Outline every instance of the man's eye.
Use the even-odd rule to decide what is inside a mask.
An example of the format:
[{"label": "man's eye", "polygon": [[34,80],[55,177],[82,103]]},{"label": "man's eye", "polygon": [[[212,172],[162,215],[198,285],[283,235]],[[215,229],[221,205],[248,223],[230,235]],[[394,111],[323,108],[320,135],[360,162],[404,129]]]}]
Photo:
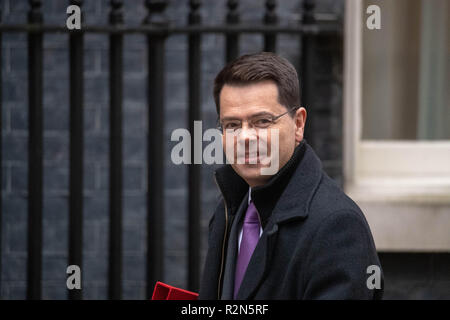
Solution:
[{"label": "man's eye", "polygon": [[232,123],[226,123],[225,126],[226,129],[234,129],[238,127],[238,123],[230,122]]},{"label": "man's eye", "polygon": [[271,124],[272,123],[271,119],[267,118],[263,118],[255,120],[254,124],[257,126],[267,126]]}]

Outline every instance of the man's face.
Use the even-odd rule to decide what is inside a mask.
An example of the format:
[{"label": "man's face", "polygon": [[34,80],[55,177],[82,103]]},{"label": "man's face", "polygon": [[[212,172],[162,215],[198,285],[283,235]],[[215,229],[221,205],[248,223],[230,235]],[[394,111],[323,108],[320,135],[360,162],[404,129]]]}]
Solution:
[{"label": "man's face", "polygon": [[[266,115],[277,117],[289,110],[278,102],[278,87],[273,81],[264,81],[246,85],[239,86],[223,85],[220,96],[220,119],[222,123],[233,120],[238,120],[242,125],[234,137],[227,137],[231,134],[224,129],[223,144],[225,153],[227,153],[227,140],[233,144],[234,155],[227,154],[227,159],[233,158],[232,165],[233,169],[252,187],[265,184],[272,175],[262,174],[262,168],[271,167],[270,163],[262,162],[261,150],[259,147],[256,159],[249,154],[250,145],[259,143],[266,146],[269,158],[277,151],[280,159],[275,174],[290,159],[295,148],[303,138],[303,133],[306,116],[306,110],[302,108],[298,109],[294,117],[287,114],[279,118],[267,128],[262,130],[251,126],[251,120]],[[245,156],[240,164],[238,157],[239,144],[245,147]],[[278,144],[271,136],[278,133]],[[288,106],[291,108],[296,106]]]}]

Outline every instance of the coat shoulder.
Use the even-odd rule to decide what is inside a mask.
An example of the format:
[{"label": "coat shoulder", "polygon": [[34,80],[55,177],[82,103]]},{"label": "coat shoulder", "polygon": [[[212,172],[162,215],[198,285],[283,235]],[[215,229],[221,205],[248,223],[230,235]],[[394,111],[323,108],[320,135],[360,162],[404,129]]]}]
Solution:
[{"label": "coat shoulder", "polygon": [[362,211],[356,203],[348,196],[345,193],[336,182],[329,177],[326,173],[323,173],[321,180],[314,194],[311,198],[308,208],[309,218],[318,222],[349,215],[348,216],[358,220],[368,227],[366,219]]}]

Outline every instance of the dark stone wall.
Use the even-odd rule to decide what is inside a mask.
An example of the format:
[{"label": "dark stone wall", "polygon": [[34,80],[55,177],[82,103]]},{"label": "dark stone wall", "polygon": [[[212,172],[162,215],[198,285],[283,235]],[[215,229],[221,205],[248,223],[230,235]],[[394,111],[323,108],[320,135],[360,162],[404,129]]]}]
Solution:
[{"label": "dark stone wall", "polygon": [[[27,43],[25,34],[7,33],[3,35],[2,58],[3,93],[2,116],[3,155],[2,164],[2,189],[3,203],[1,299],[24,299],[26,292],[27,231],[27,143],[28,139],[27,66]],[[66,278],[68,235],[68,171],[69,125],[68,38],[66,34],[47,34],[44,38],[44,157],[43,287],[42,298],[47,299],[67,299]],[[108,36],[87,34],[85,38],[84,127],[85,143],[84,166],[84,209],[83,294],[85,299],[107,299],[108,229],[108,155],[109,149]],[[146,40],[143,35],[127,35],[124,41],[124,108],[123,117],[124,135],[123,158],[124,163],[123,260],[123,299],[145,299],[146,207],[147,177],[146,150],[147,124],[146,83],[147,79]],[[174,165],[170,160],[170,152],[175,143],[170,141],[171,132],[178,128],[187,128],[187,40],[185,35],[171,35],[166,42],[165,143],[165,229],[165,275],[161,280],[179,287],[187,287],[187,167]],[[335,41],[325,37],[319,39],[314,79],[315,87],[313,104],[317,126],[313,144],[327,171],[338,183],[342,184],[342,52],[342,39]],[[203,130],[215,126],[216,115],[212,92],[212,83],[216,73],[224,66],[225,42],[222,35],[209,34],[202,37],[202,110]],[[216,166],[204,165],[202,171],[202,266],[206,248],[207,224],[219,194],[211,175]],[[107,24],[109,5],[107,0],[85,0],[82,9],[84,24]],[[28,0],[1,0],[2,22],[7,23],[26,23]],[[299,68],[300,41],[297,35],[280,35],[278,39],[278,52]],[[44,23],[65,24],[67,1],[43,0]],[[301,1],[278,1],[277,11],[281,24],[298,24],[301,16]],[[204,1],[201,11],[204,24],[216,24],[223,21],[226,13],[224,1]],[[265,0],[240,0],[241,21],[256,22],[263,18]],[[142,1],[124,1],[125,24],[140,25],[147,13]],[[169,20],[176,25],[186,25],[188,13],[188,1],[172,0],[166,11]],[[325,16],[331,14],[342,16],[344,1],[318,0],[315,12]],[[263,50],[263,36],[245,34],[241,36],[240,54]],[[403,260],[387,258],[385,269],[387,278],[400,283],[398,274],[389,271]],[[387,297],[395,298],[407,293],[408,288],[395,283]],[[436,260],[435,264],[442,267],[449,266],[448,259]],[[425,297],[433,297],[433,291],[426,291]]]},{"label": "dark stone wall", "polygon": [[385,275],[385,286],[384,299],[420,300],[435,299],[439,299],[446,300],[450,299],[450,253],[404,253],[384,252],[379,254],[380,261]]}]

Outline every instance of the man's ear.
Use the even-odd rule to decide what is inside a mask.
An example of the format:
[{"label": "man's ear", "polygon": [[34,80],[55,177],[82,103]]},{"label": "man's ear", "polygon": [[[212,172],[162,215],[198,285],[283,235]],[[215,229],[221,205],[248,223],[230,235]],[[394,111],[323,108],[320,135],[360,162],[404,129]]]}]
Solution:
[{"label": "man's ear", "polygon": [[294,117],[295,125],[295,137],[296,143],[300,143],[303,140],[304,136],[304,131],[306,122],[307,114],[306,109],[302,107],[300,107],[296,112]]}]

